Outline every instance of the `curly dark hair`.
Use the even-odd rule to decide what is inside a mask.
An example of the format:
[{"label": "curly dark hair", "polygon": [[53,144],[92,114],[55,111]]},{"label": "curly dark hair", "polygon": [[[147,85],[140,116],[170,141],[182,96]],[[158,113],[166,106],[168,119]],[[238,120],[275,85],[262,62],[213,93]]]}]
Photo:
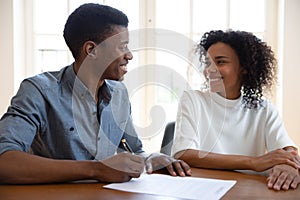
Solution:
[{"label": "curly dark hair", "polygon": [[80,49],[85,42],[89,40],[93,41],[98,44],[105,40],[108,34],[111,33],[113,25],[119,25],[127,27],[129,22],[127,16],[122,12],[116,9],[109,6],[91,3],[87,3],[80,6],[74,12],[70,14],[65,25],[63,35],[66,43],[75,59],[79,58],[79,53]]},{"label": "curly dark hair", "polygon": [[217,30],[213,31],[207,32],[202,36],[200,43],[196,46],[196,52],[200,55],[199,59],[201,64],[205,64],[206,58],[206,53],[210,46],[218,42],[222,42],[232,47],[237,54],[243,72],[241,77],[242,83],[241,91],[243,100],[243,104],[248,108],[256,108],[260,107],[262,102],[263,93],[271,91],[273,85],[277,80],[277,62],[271,49],[266,43],[262,41],[250,32],[240,31],[234,31],[230,30],[225,32],[221,30]]}]

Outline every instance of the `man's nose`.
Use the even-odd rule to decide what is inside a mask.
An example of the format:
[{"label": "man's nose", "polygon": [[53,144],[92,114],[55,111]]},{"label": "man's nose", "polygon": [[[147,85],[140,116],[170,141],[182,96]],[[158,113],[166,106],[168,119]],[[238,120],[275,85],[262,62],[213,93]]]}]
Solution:
[{"label": "man's nose", "polygon": [[134,59],[133,58],[133,56],[130,50],[129,49],[127,53],[126,51],[125,58],[125,59],[130,60]]}]

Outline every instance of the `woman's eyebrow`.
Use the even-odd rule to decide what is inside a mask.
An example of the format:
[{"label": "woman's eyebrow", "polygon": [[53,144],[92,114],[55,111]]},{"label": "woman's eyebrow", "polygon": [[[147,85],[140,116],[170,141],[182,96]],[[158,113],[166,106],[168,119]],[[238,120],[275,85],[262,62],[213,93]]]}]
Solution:
[{"label": "woman's eyebrow", "polygon": [[216,56],[215,59],[230,58],[227,56]]}]

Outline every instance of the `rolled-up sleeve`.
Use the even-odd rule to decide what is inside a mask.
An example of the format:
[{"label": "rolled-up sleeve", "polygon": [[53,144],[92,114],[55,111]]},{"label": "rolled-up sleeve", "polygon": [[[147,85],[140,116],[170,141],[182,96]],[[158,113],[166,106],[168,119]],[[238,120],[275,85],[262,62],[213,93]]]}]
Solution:
[{"label": "rolled-up sleeve", "polygon": [[0,154],[1,154],[9,150],[15,150],[26,151],[29,149],[36,134],[41,127],[42,121],[43,110],[45,110],[45,101],[41,92],[39,88],[33,83],[28,80],[24,80],[21,84],[19,89],[16,95],[12,99],[11,104],[6,113],[2,117],[0,121]]}]

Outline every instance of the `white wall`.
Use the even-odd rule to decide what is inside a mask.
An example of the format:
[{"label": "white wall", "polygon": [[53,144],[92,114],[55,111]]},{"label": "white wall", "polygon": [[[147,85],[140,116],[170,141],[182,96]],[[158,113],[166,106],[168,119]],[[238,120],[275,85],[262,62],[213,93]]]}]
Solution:
[{"label": "white wall", "polygon": [[1,95],[0,100],[0,115],[5,112],[9,103],[10,99],[13,94],[14,88],[14,69],[13,46],[13,0],[0,0],[0,25],[1,29],[0,36],[0,67],[1,71],[0,76],[0,91]]},{"label": "white wall", "polygon": [[24,2],[29,0],[0,0],[0,30],[1,28],[0,37],[0,67],[1,71],[0,78],[0,117],[6,111],[11,99],[15,92],[18,88],[21,81],[25,77],[26,65],[25,53],[26,33],[25,17],[24,10]]},{"label": "white wall", "polygon": [[300,148],[300,87],[298,81],[300,78],[300,13],[300,0],[286,0],[282,2],[284,6],[283,20],[282,41],[282,65],[283,69],[282,80],[282,114],[287,130],[296,143]]}]

